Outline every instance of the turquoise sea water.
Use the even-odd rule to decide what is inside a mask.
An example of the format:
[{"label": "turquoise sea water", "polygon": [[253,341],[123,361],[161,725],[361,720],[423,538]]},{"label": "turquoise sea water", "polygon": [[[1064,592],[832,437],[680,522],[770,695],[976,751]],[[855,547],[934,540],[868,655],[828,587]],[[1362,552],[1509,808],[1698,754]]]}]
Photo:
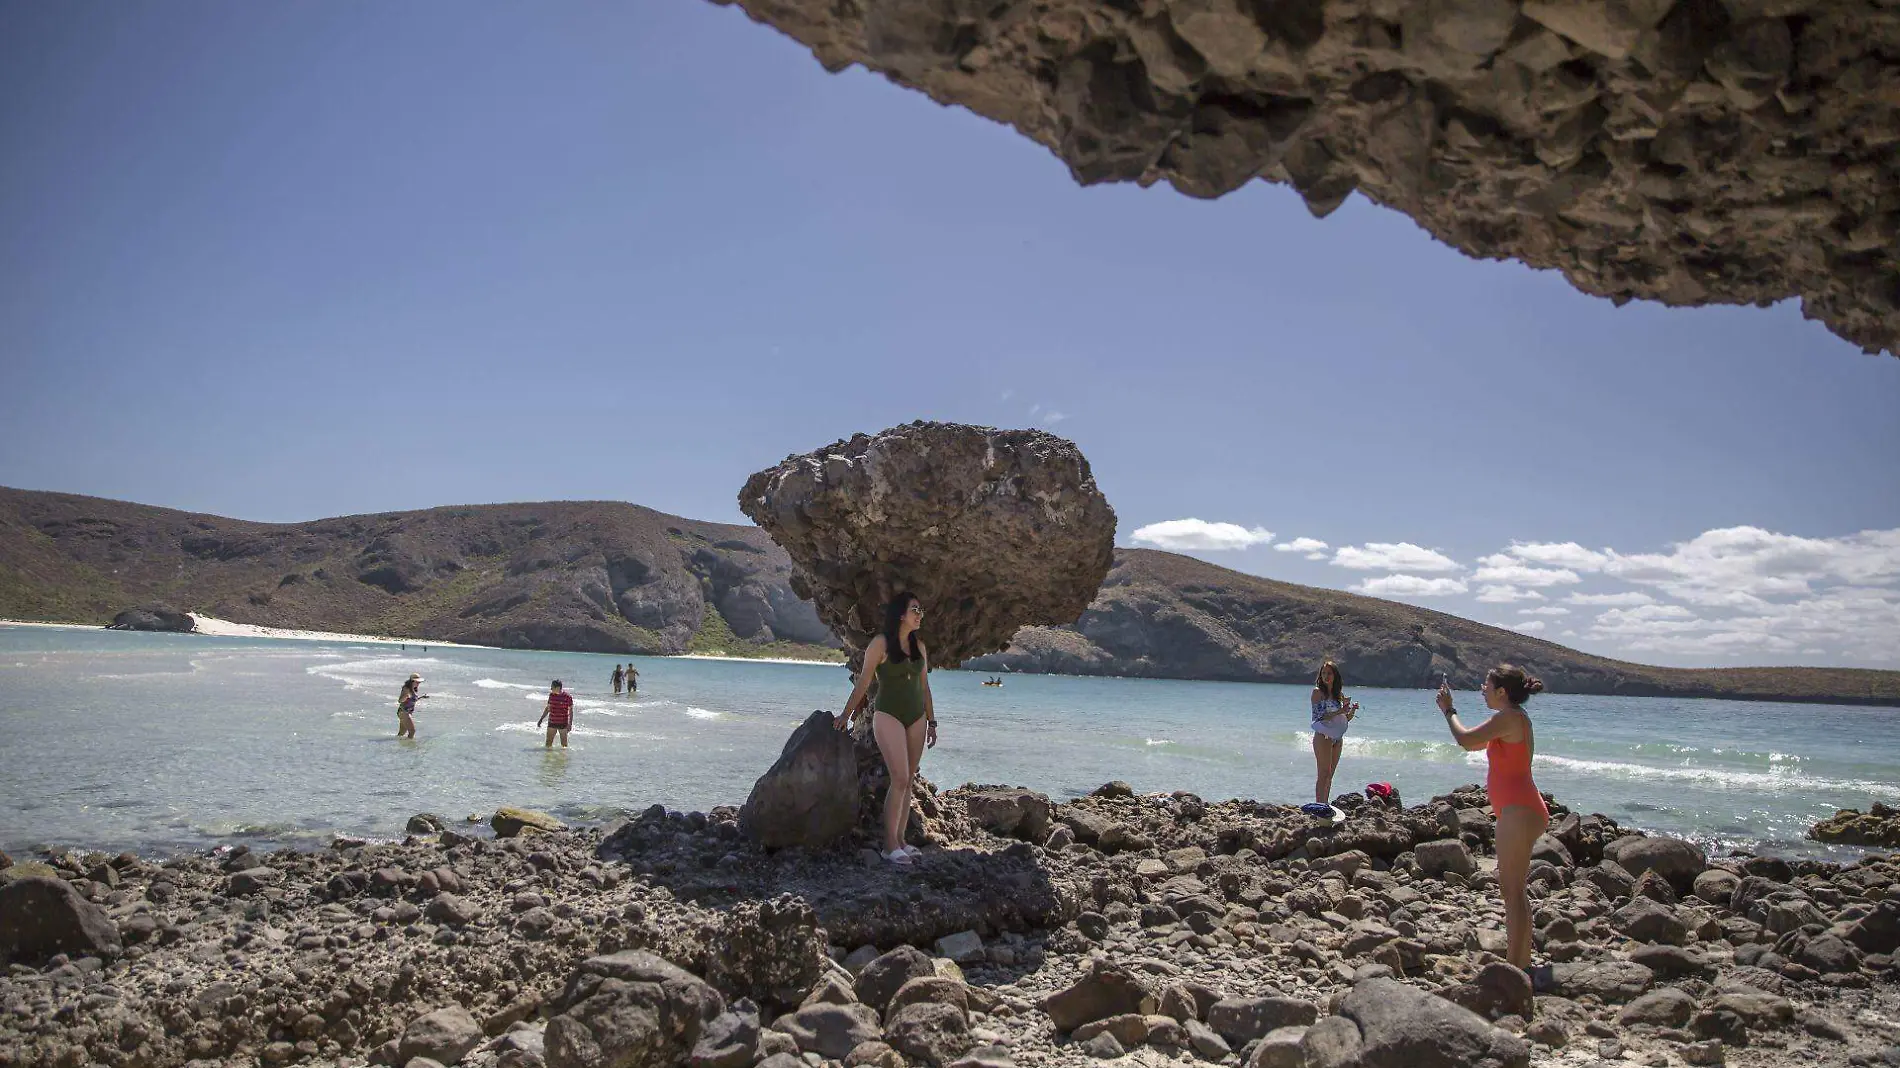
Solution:
[{"label": "turquoise sea water", "polygon": [[[545,809],[574,820],[604,819],[658,802],[682,811],[740,802],[806,713],[842,707],[849,681],[840,667],[642,658],[640,694],[615,698],[607,679],[616,658],[601,655],[390,646],[0,626],[0,848],[19,853],[47,844],[160,853],[233,841],[314,847],[336,833],[398,837],[408,816],[425,810],[456,818],[510,803]],[[1537,782],[1568,804],[1640,827],[1693,837],[1711,845],[1821,856],[1829,851],[1801,838],[1808,824],[1840,807],[1900,802],[1900,709],[1543,694],[1529,706],[1538,726]],[[942,743],[925,757],[924,774],[941,786],[972,782],[1021,784],[1066,798],[1119,778],[1144,791],[1187,789],[1210,799],[1310,800],[1313,781],[1304,686],[1010,675],[1004,688],[983,688],[979,673],[942,672],[932,676]],[[1429,691],[1359,690],[1362,712],[1349,733],[1334,792],[1391,780],[1411,803],[1484,776],[1483,758],[1450,745]],[[547,753],[533,723],[556,676],[578,696],[572,751]],[[415,741],[395,740],[394,695],[412,670],[427,677]],[[1464,693],[1459,706],[1479,711],[1477,694]]]}]

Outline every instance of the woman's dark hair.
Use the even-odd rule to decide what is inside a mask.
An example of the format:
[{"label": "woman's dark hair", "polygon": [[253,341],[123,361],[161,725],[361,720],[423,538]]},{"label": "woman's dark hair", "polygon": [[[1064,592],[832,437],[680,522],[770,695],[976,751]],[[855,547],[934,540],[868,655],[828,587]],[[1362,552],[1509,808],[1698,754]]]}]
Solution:
[{"label": "woman's dark hair", "polygon": [[[1343,700],[1343,677],[1334,661],[1327,660],[1322,665],[1315,677],[1315,686],[1325,692],[1331,700]],[[1333,671],[1333,680],[1329,689],[1325,680],[1326,669],[1330,667]]]},{"label": "woman's dark hair", "polygon": [[900,648],[899,635],[900,625],[911,604],[919,600],[912,592],[904,591],[896,596],[887,604],[882,632],[886,643],[886,658],[899,661],[919,657],[916,630],[911,633],[908,649]]},{"label": "woman's dark hair", "polygon": [[1513,704],[1522,705],[1532,696],[1545,690],[1543,682],[1515,665],[1505,663],[1497,666],[1487,673],[1487,678],[1503,690],[1506,696]]}]

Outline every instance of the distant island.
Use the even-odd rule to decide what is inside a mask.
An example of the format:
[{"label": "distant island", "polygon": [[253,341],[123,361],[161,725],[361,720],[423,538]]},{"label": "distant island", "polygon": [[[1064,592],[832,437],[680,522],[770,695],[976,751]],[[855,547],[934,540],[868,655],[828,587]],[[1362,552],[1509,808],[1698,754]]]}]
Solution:
[{"label": "distant island", "polygon": [[[620,502],[553,502],[450,507],[279,524],[257,523],[69,494],[0,489],[0,617],[105,625],[127,609],[156,604],[259,626],[388,635],[516,648],[627,654],[843,660],[842,646],[792,588],[789,557],[756,527],[691,520]],[[1339,659],[1355,686],[1431,686],[1441,671],[1466,684],[1500,659],[1524,664],[1558,692],[1900,705],[1900,671],[1787,667],[1684,669],[1648,666],[1589,655],[1522,634],[1411,605],[1247,575],[1187,557],[1150,550],[1120,550],[1099,595],[1075,625],[1023,630],[1008,649],[967,662],[970,669],[1302,684],[1325,657]]]}]

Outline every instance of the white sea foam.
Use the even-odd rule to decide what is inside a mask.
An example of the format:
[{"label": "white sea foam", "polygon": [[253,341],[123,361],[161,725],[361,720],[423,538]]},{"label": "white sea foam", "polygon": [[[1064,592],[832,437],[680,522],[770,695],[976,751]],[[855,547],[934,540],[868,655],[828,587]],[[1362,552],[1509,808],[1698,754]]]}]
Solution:
[{"label": "white sea foam", "polygon": [[1577,759],[1554,755],[1539,754],[1534,759],[1534,765],[1596,775],[1631,779],[1672,781],[1705,784],[1720,787],[1759,790],[1776,793],[1795,792],[1832,792],[1900,798],[1900,785],[1860,780],[1836,780],[1803,774],[1793,769],[1758,772],[1708,767],[1680,766],[1661,767],[1621,762]]},{"label": "white sea foam", "polygon": [[[569,734],[578,737],[616,738],[636,737],[632,733],[577,726],[570,728]],[[545,725],[539,726],[533,723],[520,722],[501,724],[494,728],[495,732],[522,733],[544,736],[546,729]]]},{"label": "white sea foam", "polygon": [[1144,738],[1144,744],[1151,747],[1156,746],[1166,746],[1175,744],[1173,740],[1169,739]]},{"label": "white sea foam", "polygon": [[532,685],[500,681],[490,678],[482,678],[474,681],[475,686],[486,689],[510,689],[535,690],[541,688]]},{"label": "white sea foam", "polygon": [[711,710],[689,706],[684,709],[684,713],[691,718],[706,720],[712,720],[721,718],[721,713]]}]

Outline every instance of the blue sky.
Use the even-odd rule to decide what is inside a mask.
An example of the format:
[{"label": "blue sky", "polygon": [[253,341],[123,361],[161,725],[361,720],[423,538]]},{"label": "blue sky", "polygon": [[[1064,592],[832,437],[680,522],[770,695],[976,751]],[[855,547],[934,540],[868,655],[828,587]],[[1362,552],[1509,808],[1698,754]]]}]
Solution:
[{"label": "blue sky", "polygon": [[[829,76],[796,44],[712,3],[524,5],[122,5],[84,1],[0,6],[0,470],[0,484],[80,492],[268,521],[504,499],[620,498],[699,518],[741,521],[733,496],[749,472],[848,434],[921,418],[1049,428],[1079,443],[1121,518],[1121,542],[1170,546],[1277,579],[1380,592],[1608,654],[1667,663],[1900,663],[1900,359],[1865,356],[1801,317],[1797,306],[1684,310],[1587,298],[1552,273],[1466,258],[1362,198],[1316,222],[1290,190],[1258,183],[1215,203],[1129,186],[1078,188],[1051,154],[1007,129],[855,71]],[[1278,550],[1299,537],[1326,549]]]}]

